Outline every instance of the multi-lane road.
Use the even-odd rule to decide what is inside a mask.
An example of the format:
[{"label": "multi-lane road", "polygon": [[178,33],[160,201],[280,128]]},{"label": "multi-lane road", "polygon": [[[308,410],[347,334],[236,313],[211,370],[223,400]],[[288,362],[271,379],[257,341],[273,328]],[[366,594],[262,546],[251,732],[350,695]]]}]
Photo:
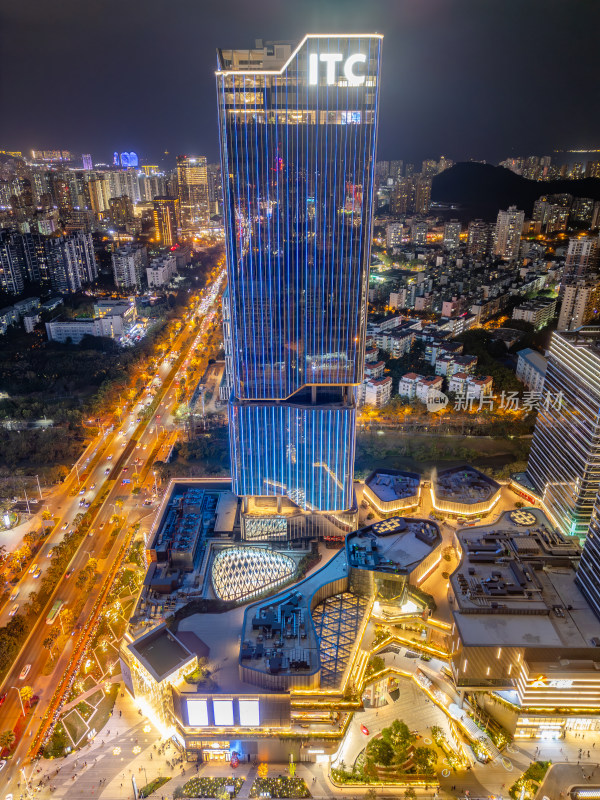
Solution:
[{"label": "multi-lane road", "polygon": [[[105,557],[113,526],[109,522],[116,512],[121,518],[123,534],[136,522],[149,524],[155,505],[152,499],[153,474],[150,468],[164,442],[172,437],[178,380],[197,350],[201,356],[203,342],[217,311],[217,301],[224,287],[225,271],[221,263],[194,310],[187,316],[181,329],[161,364],[155,381],[136,400],[134,406],[123,412],[120,424],[98,436],[87,448],[69,477],[43,505],[59,521],[35,558],[35,564],[43,570],[51,563],[47,553],[59,542],[78,514],[85,510],[79,502],[91,502],[108,488],[108,494],[95,514],[90,529],[91,535],[85,537],[31,631],[27,640],[0,688],[0,695],[8,693],[0,711],[2,730],[13,729],[21,712],[18,689],[24,685],[31,686],[40,699],[13,756],[0,773],[0,786],[15,784],[32,740],[59,681],[78,646],[79,629],[95,603],[105,578],[110,572],[118,555],[118,543],[114,544]],[[49,653],[42,645],[50,629],[45,619],[53,602],[59,600],[72,609],[80,600],[81,592],[76,585],[76,576],[92,557],[97,559],[100,578],[88,596],[70,637],[51,675],[43,676],[43,669]],[[6,624],[14,604],[24,607],[30,592],[39,588],[39,580],[28,570],[16,587],[17,597],[6,602],[0,610],[0,624]],[[137,476],[147,476],[140,494],[131,494]],[[158,399],[158,403],[151,416],[144,415],[144,406]],[[19,677],[28,664],[29,668],[26,678]],[[200,320],[197,328],[191,327],[194,319]],[[85,475],[85,486],[80,484]]]}]

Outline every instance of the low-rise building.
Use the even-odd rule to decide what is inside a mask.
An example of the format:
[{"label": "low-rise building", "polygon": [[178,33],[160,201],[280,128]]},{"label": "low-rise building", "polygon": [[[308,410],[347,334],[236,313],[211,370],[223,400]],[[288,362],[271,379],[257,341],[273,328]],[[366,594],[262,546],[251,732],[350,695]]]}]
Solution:
[{"label": "low-rise building", "polygon": [[369,379],[380,378],[383,376],[385,368],[385,361],[378,361],[373,363],[366,362],[364,368],[364,374],[365,378]]},{"label": "low-rise building", "polygon": [[435,472],[431,482],[431,498],[433,507],[440,511],[461,516],[471,517],[489,513],[500,499],[501,487],[497,482],[475,468],[466,466],[454,467]]},{"label": "low-rise building", "polygon": [[148,288],[159,288],[168,284],[176,274],[176,259],[169,254],[151,259],[146,271],[148,284]]},{"label": "low-rise building", "polygon": [[385,516],[416,507],[420,504],[421,486],[420,477],[417,473],[407,472],[389,469],[375,471],[366,479],[363,494],[366,501],[381,515]]},{"label": "low-rise building", "polygon": [[119,315],[108,316],[93,318],[84,318],[73,320],[64,320],[58,319],[45,323],[48,340],[64,343],[70,340],[74,344],[80,343],[84,336],[105,337],[113,339],[121,337],[125,330],[123,324],[123,317]]},{"label": "low-rise building", "polygon": [[31,333],[34,331],[35,327],[40,321],[40,315],[38,311],[30,311],[23,315],[22,319],[25,330],[27,333]]},{"label": "low-rise building", "polygon": [[536,300],[528,301],[513,309],[512,318],[518,320],[523,320],[533,325],[536,330],[544,327],[551,321],[556,311],[557,299],[545,299],[543,300]]},{"label": "low-rise building", "polygon": [[441,391],[443,383],[443,380],[441,376],[420,376],[420,377],[416,384],[416,398],[426,405],[435,392]]},{"label": "low-rise building", "polygon": [[359,403],[376,407],[381,407],[388,403],[391,397],[392,387],[392,377],[388,377],[368,379],[361,384],[359,392],[360,392]]},{"label": "low-rise building", "polygon": [[547,359],[537,352],[529,348],[526,348],[517,352],[518,358],[516,372],[516,377],[525,384],[530,391],[541,394],[543,390],[547,365]]},{"label": "low-rise building", "polygon": [[412,373],[407,373],[400,378],[399,385],[399,395],[402,397],[406,397],[409,401],[416,398],[417,383],[423,378],[419,374],[411,372]]},{"label": "low-rise building", "polygon": [[491,395],[493,391],[493,377],[481,375],[477,376],[471,375],[465,372],[456,372],[449,378],[448,387],[448,391],[457,395],[463,396],[467,398],[479,399]]}]

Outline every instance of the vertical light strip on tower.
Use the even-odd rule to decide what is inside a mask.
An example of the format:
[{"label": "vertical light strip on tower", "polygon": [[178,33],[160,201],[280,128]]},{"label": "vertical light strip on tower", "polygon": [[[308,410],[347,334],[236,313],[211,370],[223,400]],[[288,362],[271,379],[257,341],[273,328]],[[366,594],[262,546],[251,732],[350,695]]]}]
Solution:
[{"label": "vertical light strip on tower", "polygon": [[290,45],[277,43],[248,51],[218,50],[217,84],[228,269],[228,362],[231,366],[230,434],[234,490],[240,495],[287,496],[305,510],[338,511],[351,507],[356,413],[353,387],[362,381],[377,123],[381,37],[377,35],[309,35],[292,51]]}]

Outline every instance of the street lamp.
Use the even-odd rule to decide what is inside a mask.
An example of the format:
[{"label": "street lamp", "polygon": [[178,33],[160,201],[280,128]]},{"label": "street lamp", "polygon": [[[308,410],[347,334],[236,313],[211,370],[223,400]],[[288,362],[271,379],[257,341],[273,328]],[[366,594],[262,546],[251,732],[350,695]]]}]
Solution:
[{"label": "street lamp", "polygon": [[17,691],[19,698],[22,710],[23,716],[25,716],[25,712],[23,703],[20,691],[21,690],[17,687],[12,686],[10,687],[14,689]]}]

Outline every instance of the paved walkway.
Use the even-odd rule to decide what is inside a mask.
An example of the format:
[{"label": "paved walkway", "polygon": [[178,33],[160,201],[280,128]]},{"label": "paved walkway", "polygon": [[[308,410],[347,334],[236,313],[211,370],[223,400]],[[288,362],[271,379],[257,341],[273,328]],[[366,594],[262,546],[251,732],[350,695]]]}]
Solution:
[{"label": "paved walkway", "polygon": [[[244,761],[235,770],[222,761],[203,764],[176,763],[170,768],[167,762],[179,757],[171,743],[164,756],[159,757],[156,749],[161,743],[160,734],[138,713],[134,701],[126,693],[119,696],[111,718],[92,744],[62,759],[51,761],[41,759],[34,767],[30,778],[30,766],[25,769],[34,790],[43,778],[43,784],[34,796],[40,800],[129,800],[133,797],[132,776],[139,788],[159,776],[168,776],[172,779],[153,795],[154,800],[171,800],[174,790],[196,775],[247,777],[239,800],[247,800],[256,772],[256,767]],[[552,760],[556,764],[549,772],[538,800],[566,800],[566,789],[573,785],[594,786],[600,784],[600,734],[595,733],[577,737],[570,733],[566,740],[539,742],[519,742],[505,750],[502,758],[487,765],[476,763],[470,771],[442,780],[438,799],[464,798],[466,789],[471,799],[494,797],[508,800],[508,788],[537,756]],[[296,774],[305,780],[312,795],[316,800],[341,797],[350,798],[364,797],[365,789],[356,787],[337,788],[329,781],[326,764],[298,763]],[[408,715],[412,696],[406,693],[400,714],[396,705],[355,715],[357,719],[365,719],[369,713],[380,726],[387,724],[395,716]],[[2,786],[1,800],[10,792],[18,800],[25,786]],[[377,789],[378,798],[402,797],[403,791]],[[287,765],[270,764],[270,775],[285,773]],[[430,701],[425,707],[425,714],[441,713]],[[579,747],[585,748],[585,756],[581,764],[577,765]],[[421,730],[433,721],[422,717],[418,726]],[[433,792],[418,793],[419,800],[433,798]],[[542,757],[536,754],[537,746],[543,746]]]}]

